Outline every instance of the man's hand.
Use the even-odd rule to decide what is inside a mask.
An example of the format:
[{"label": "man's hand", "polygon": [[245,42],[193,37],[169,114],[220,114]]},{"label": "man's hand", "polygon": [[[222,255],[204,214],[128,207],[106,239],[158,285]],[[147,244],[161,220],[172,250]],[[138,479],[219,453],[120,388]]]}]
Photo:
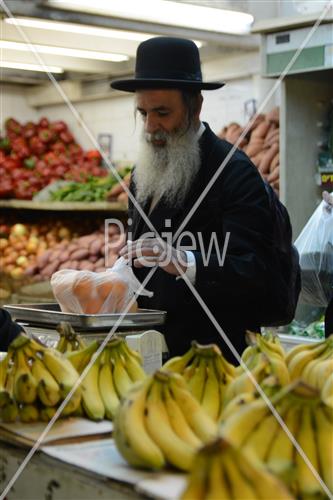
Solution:
[{"label": "man's hand", "polygon": [[145,239],[139,239],[135,241],[128,241],[127,243],[120,252],[120,256],[122,256],[128,261],[132,260],[134,267],[138,268],[145,267],[153,267],[158,266],[170,274],[178,276],[184,273],[187,267],[187,257],[185,252],[177,250],[165,242],[161,239],[153,238],[147,238]]}]

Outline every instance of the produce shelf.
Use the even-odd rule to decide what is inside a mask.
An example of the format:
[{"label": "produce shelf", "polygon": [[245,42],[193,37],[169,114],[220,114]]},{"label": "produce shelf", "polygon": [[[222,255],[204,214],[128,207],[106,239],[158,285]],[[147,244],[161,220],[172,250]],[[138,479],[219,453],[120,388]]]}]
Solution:
[{"label": "produce shelf", "polygon": [[0,200],[0,208],[26,209],[33,210],[58,211],[104,211],[111,212],[109,211],[127,213],[127,204],[116,202],[38,202],[27,200],[22,200],[10,199],[8,200]]}]

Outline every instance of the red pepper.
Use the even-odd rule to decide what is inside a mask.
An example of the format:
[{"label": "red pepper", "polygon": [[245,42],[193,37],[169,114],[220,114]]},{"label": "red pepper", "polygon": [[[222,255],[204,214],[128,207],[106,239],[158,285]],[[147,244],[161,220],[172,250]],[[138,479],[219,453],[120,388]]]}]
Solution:
[{"label": "red pepper", "polygon": [[[14,193],[14,188],[12,182],[10,178],[2,178],[0,186],[0,198],[9,198],[13,197]],[[1,233],[6,231],[2,231],[0,230]]]},{"label": "red pepper", "polygon": [[97,150],[88,150],[85,154],[86,159],[92,159],[101,161],[102,159],[102,157],[99,151]]},{"label": "red pepper", "polygon": [[30,139],[32,137],[36,134],[36,125],[32,122],[28,122],[24,125],[23,130],[23,135],[26,139]]},{"label": "red pepper", "polygon": [[57,133],[65,132],[67,129],[67,125],[62,121],[56,121],[52,123],[51,122],[50,128]]},{"label": "red pepper", "polygon": [[38,127],[41,128],[48,128],[49,126],[49,121],[46,117],[42,117],[39,121],[38,123]]},{"label": "red pepper", "polygon": [[59,164],[59,159],[55,153],[51,151],[48,151],[43,157],[43,159],[47,164],[52,166],[53,165]]},{"label": "red pepper", "polygon": [[74,142],[74,138],[72,134],[68,131],[62,131],[59,136],[62,141],[66,144],[70,144],[70,143]]},{"label": "red pepper", "polygon": [[11,171],[21,166],[21,160],[10,157],[6,157],[3,163],[4,169],[5,167],[7,171]]},{"label": "red pepper", "polygon": [[38,134],[38,137],[42,142],[46,144],[50,142],[55,139],[54,131],[53,133],[49,128],[44,128],[40,130]]},{"label": "red pepper", "polygon": [[52,151],[59,154],[61,153],[65,153],[66,152],[66,148],[64,143],[60,141],[54,142],[56,143],[51,144],[50,149]]},{"label": "red pepper", "polygon": [[38,137],[34,136],[29,141],[30,151],[38,156],[40,156],[46,152],[46,146]]},{"label": "red pepper", "polygon": [[83,151],[81,147],[81,146],[76,143],[71,143],[73,144],[69,144],[68,148],[68,152],[69,152],[71,156],[81,156],[83,155]]},{"label": "red pepper", "polygon": [[8,118],[5,122],[5,127],[7,131],[10,131],[16,134],[17,135],[21,134],[22,128],[21,124],[16,120],[12,118]]}]

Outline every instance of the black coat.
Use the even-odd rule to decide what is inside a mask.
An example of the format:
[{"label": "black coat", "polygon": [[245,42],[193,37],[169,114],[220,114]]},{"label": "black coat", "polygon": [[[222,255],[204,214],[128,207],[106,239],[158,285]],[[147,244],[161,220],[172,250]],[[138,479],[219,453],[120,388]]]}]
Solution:
[{"label": "black coat", "polygon": [[[194,252],[196,260],[196,275],[195,288],[199,295],[240,354],[245,347],[245,329],[260,330],[260,310],[264,306],[270,262],[270,253],[269,248],[272,235],[272,226],[267,194],[262,180],[257,170],[245,154],[237,150],[215,182],[183,230],[193,232],[198,247]],[[213,342],[219,344],[226,357],[234,361],[233,356],[210,319],[183,279],[178,279],[158,268],[145,288],[154,292],[153,298],[142,297],[138,300],[140,307],[167,310],[167,319],[163,331],[171,355],[181,354],[187,350],[192,339],[204,344]],[[161,237],[164,230],[175,232],[232,147],[229,143],[218,138],[205,123],[206,129],[200,140],[202,160],[199,172],[181,208],[166,208],[162,198],[148,217]],[[206,256],[212,233],[216,232],[219,248],[222,250],[226,233],[231,232],[223,268],[219,264],[216,253],[212,253],[206,266],[200,247],[200,231]],[[134,206],[130,202],[129,215],[132,219],[132,224],[129,228],[132,240],[136,240],[145,232],[150,231]],[[134,269],[138,278],[142,281],[151,269]],[[171,229],[165,229],[165,219],[171,219]],[[147,214],[150,204],[150,200],[143,208]],[[192,243],[188,238],[183,237],[183,244]],[[131,189],[135,196],[135,185]]]},{"label": "black coat", "polygon": [[14,339],[22,330],[19,324],[13,321],[12,320],[10,314],[4,309],[0,308],[0,351],[7,351],[9,345]]}]

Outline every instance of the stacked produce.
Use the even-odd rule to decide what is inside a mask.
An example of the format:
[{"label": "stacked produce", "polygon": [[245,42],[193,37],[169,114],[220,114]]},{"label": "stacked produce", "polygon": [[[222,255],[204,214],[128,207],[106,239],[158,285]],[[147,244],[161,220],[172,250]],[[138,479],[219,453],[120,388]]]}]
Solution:
[{"label": "stacked produce", "polygon": [[249,377],[247,370],[241,365],[236,369],[237,375],[227,388],[225,392],[224,404],[230,402],[234,397],[249,392],[253,392],[255,388],[252,378],[259,384],[265,386],[267,379],[273,379],[276,386],[283,386],[289,383],[290,378],[285,359],[285,353],[281,345],[277,336],[254,334],[248,332],[247,339],[253,344],[246,348],[241,357],[243,362],[251,373],[252,377]]},{"label": "stacked produce", "polygon": [[61,179],[82,182],[93,176],[101,177],[107,175],[107,171],[101,164],[102,157],[97,150],[84,151],[77,142],[65,123],[61,121],[49,122],[48,118],[41,118],[38,123],[29,122],[22,124],[10,117],[5,123],[5,136],[0,139],[0,175],[1,179],[0,198],[31,199],[39,191],[52,182]]},{"label": "stacked produce", "polygon": [[190,349],[182,356],[170,358],[161,369],[179,373],[184,377],[193,396],[200,402],[203,407],[212,418],[217,421],[219,420],[223,409],[225,393],[227,387],[234,378],[235,371],[235,367],[226,361],[217,345],[200,345],[195,341],[193,341]]},{"label": "stacked produce", "polygon": [[181,496],[181,500],[203,500],[207,499],[222,500],[254,500],[261,499],[288,500],[293,498],[283,483],[258,462],[222,437],[219,437],[214,441],[202,447],[196,455],[191,468],[187,485]]},{"label": "stacked produce", "polygon": [[[256,118],[238,147],[246,153],[257,168],[262,176],[273,188],[278,194],[280,189],[279,178],[280,178],[279,171],[280,160],[279,149],[279,109],[275,107],[272,111],[266,114],[258,114]],[[234,145],[247,126],[243,127],[234,122],[223,128],[218,136]]]},{"label": "stacked produce", "polygon": [[[111,202],[114,201],[120,202],[125,204],[128,205],[128,195],[126,191],[124,191],[122,184],[118,183],[114,185],[106,196],[106,200]],[[124,175],[123,180],[124,183],[129,189],[131,177],[131,172],[129,172]]]},{"label": "stacked produce", "polygon": [[[11,344],[6,357],[1,361],[0,372],[0,418],[6,422],[13,422],[18,418],[23,422],[32,422],[40,420],[47,421],[52,418],[60,404],[68,395],[78,380],[79,376],[72,364],[60,352],[42,345],[24,335],[20,335]],[[79,387],[74,393],[62,412],[62,416],[71,415],[78,410],[81,400],[81,391]]]},{"label": "stacked produce", "polygon": [[100,420],[104,418],[113,420],[120,401],[126,394],[135,382],[145,379],[145,373],[142,367],[142,359],[140,354],[129,347],[124,339],[114,336],[107,344],[100,355],[95,354],[99,346],[97,341],[93,342],[83,349],[75,351],[71,351],[66,354],[67,358],[79,373],[81,374],[92,359],[97,356],[88,372],[84,377],[81,384],[82,392],[82,414],[93,420]]},{"label": "stacked produce", "polygon": [[[308,466],[281,425],[272,413],[266,402],[262,399],[257,399],[230,413],[227,417],[223,418],[221,430],[223,436],[236,446],[265,463],[269,470],[286,482],[294,494],[299,498],[318,497],[323,498],[324,492],[321,485]],[[286,426],[329,489],[333,492],[333,478],[332,474],[333,466],[332,444],[333,422],[332,409],[321,400],[319,391],[301,381],[295,381],[282,389],[270,398],[272,404]]]},{"label": "stacked produce", "polygon": [[322,399],[333,407],[333,335],[324,340],[313,344],[296,346],[287,353],[286,360],[291,380],[296,380],[300,378],[313,387],[321,391]]},{"label": "stacked produce", "polygon": [[168,464],[182,470],[189,470],[192,464],[197,449],[204,443],[216,436],[217,430],[216,424],[208,415],[195,398],[191,394],[183,377],[179,374],[160,370],[140,383],[133,386],[121,401],[114,422],[114,438],[119,451],[128,462],[135,467],[154,469],[160,469]]},{"label": "stacked produce", "polygon": [[22,279],[26,275],[30,273],[30,269],[34,267],[38,258],[46,251],[52,248],[63,240],[69,241],[74,233],[72,225],[57,221],[51,221],[39,224],[17,223],[10,225],[11,224],[0,224],[0,270],[14,279]]}]

